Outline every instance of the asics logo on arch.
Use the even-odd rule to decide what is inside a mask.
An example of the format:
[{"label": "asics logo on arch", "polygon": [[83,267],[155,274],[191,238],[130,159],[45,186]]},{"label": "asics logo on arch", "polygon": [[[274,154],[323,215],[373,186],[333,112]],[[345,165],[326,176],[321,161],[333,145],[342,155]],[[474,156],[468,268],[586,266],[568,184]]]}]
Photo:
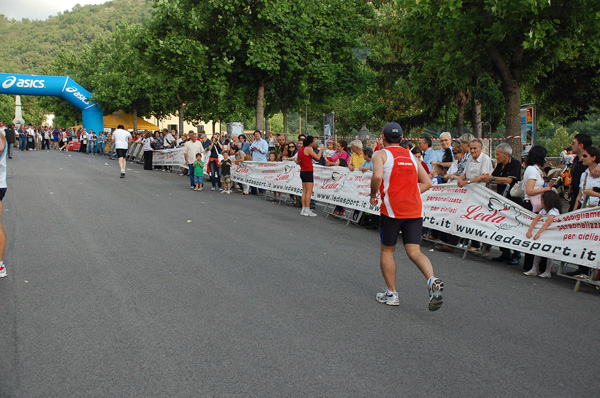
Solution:
[{"label": "asics logo on arch", "polygon": [[36,88],[40,89],[45,88],[45,81],[42,79],[23,79],[21,78],[17,79],[16,76],[8,76],[2,84],[2,88],[7,89],[14,85],[20,88]]},{"label": "asics logo on arch", "polygon": [[70,93],[76,92],[77,90],[77,88],[73,87],[68,87],[64,90]]}]

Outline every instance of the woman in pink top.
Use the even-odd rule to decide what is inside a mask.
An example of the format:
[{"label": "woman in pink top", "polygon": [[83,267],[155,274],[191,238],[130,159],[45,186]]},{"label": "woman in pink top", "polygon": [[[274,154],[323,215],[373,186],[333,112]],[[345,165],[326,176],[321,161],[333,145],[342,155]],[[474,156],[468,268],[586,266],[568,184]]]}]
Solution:
[{"label": "woman in pink top", "polygon": [[326,163],[329,167],[335,165],[337,160],[341,158],[342,159],[346,160],[347,163],[351,162],[350,161],[350,156],[348,152],[348,146],[346,141],[342,140],[341,140],[336,143],[335,150],[336,148],[336,153],[331,157],[331,161],[329,161]]}]

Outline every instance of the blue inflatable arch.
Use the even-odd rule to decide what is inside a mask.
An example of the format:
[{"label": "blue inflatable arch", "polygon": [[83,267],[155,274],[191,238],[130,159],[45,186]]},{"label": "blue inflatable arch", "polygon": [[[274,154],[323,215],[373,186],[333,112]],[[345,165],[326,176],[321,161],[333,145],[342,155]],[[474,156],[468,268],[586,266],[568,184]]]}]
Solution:
[{"label": "blue inflatable arch", "polygon": [[90,103],[91,94],[84,88],[67,76],[51,76],[14,74],[0,73],[0,94],[21,95],[54,96],[62,97],[70,103],[82,111],[82,115],[83,127],[89,131],[90,129],[97,133],[103,130],[103,113],[98,104]]}]

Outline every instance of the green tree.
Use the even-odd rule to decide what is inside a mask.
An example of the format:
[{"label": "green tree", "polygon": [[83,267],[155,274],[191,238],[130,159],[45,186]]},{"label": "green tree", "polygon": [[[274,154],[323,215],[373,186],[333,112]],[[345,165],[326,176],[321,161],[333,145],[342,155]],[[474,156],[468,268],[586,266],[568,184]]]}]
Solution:
[{"label": "green tree", "polygon": [[554,157],[559,156],[563,149],[569,146],[577,132],[570,134],[566,128],[561,126],[555,130],[555,133],[550,140],[546,143],[545,147],[547,148],[548,156]]},{"label": "green tree", "polygon": [[148,36],[151,40],[148,45],[152,52],[163,59],[178,53],[179,68],[170,78],[193,74],[186,79],[186,85],[197,83],[203,90],[198,101],[197,111],[208,110],[211,114],[244,113],[243,108],[252,106],[255,110],[257,129],[264,129],[265,95],[268,86],[273,85],[281,90],[290,90],[290,93],[272,93],[272,101],[283,109],[296,106],[306,91],[318,102],[334,91],[343,75],[350,71],[355,60],[351,54],[362,25],[363,16],[371,8],[358,0],[344,1],[340,0],[303,2],[299,0],[210,0],[199,3],[191,0],[182,0],[177,2],[158,2]]},{"label": "green tree", "polygon": [[[582,0],[576,4],[571,2],[541,2],[534,0],[509,1],[503,0],[471,2],[438,0],[414,2],[410,0],[400,0],[399,5],[404,34],[409,44],[418,46],[421,50],[429,48],[433,54],[445,54],[441,58],[429,60],[423,67],[437,73],[443,72],[445,64],[456,83],[462,82],[463,72],[473,71],[487,73],[496,78],[500,84],[505,100],[505,123],[507,135],[519,135],[520,127],[519,109],[521,101],[521,87],[526,82],[531,81],[567,58],[574,48],[585,45],[599,46],[599,14],[591,11],[597,9],[597,0]],[[433,41],[428,31],[433,31]],[[457,68],[462,70],[455,74]],[[464,82],[456,87],[464,86]]]}]

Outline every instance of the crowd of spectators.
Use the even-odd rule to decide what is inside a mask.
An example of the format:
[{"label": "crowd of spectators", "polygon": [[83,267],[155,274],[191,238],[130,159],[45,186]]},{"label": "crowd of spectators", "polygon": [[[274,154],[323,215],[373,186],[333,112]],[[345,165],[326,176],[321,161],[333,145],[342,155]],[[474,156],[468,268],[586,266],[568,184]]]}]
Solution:
[{"label": "crowd of spectators", "polygon": [[[467,133],[453,140],[450,133],[444,132],[439,137],[440,148],[435,150],[431,136],[422,136],[414,146],[411,140],[403,140],[400,145],[408,148],[429,174],[434,185],[456,181],[460,188],[470,184],[479,184],[494,187],[499,194],[535,213],[547,217],[563,210],[550,194],[543,196],[553,188],[544,172],[546,164],[546,149],[541,146],[532,146],[523,164],[512,157],[512,147],[504,142],[495,147],[495,162],[484,152],[482,141]],[[250,160],[263,162],[296,161],[307,137],[301,134],[293,141],[278,133],[265,138],[260,130],[255,130],[249,140],[245,134],[232,134],[228,139],[215,132],[211,138],[193,131],[179,136],[176,132],[165,129],[161,131],[145,131],[133,134],[133,141],[143,145],[144,170],[167,169],[171,167],[152,167],[153,150],[183,147],[186,166],[179,174],[189,176],[190,189],[202,191],[205,178],[210,181],[212,191],[230,194],[237,188],[242,195],[264,195],[264,190],[231,182],[231,170],[234,165]],[[4,130],[9,144],[8,158],[12,157],[11,147],[17,147],[21,152],[54,148],[66,151],[71,142],[79,142],[79,152],[92,155],[105,153],[106,144],[111,142],[111,134],[83,129],[55,129],[26,125],[16,129],[14,125],[6,126],[0,122],[0,129]],[[561,153],[560,164],[570,168],[572,177],[569,211],[584,207],[598,206],[600,198],[600,149],[593,146],[591,136],[584,134],[577,134],[570,146]],[[310,146],[317,152],[321,147],[323,155],[314,158],[313,163],[325,166],[339,166],[362,172],[372,170],[372,155],[382,144],[378,142],[371,148],[359,139],[349,143],[344,140],[321,142],[311,138]],[[546,268],[545,260],[526,255],[523,262],[526,275],[550,276],[550,267]],[[424,236],[437,241],[436,250],[451,252],[459,245],[459,238],[435,231]],[[500,247],[501,255],[491,260],[516,265],[521,262],[521,253]],[[523,180],[523,197],[511,197],[511,188]],[[472,240],[468,249],[484,254],[487,248]],[[585,279],[590,270],[580,266],[574,275]],[[337,205],[332,214],[344,217],[347,209]],[[301,207],[300,198],[295,198],[297,207]],[[539,231],[535,239],[542,237]],[[313,200],[310,208],[314,208]]]}]

